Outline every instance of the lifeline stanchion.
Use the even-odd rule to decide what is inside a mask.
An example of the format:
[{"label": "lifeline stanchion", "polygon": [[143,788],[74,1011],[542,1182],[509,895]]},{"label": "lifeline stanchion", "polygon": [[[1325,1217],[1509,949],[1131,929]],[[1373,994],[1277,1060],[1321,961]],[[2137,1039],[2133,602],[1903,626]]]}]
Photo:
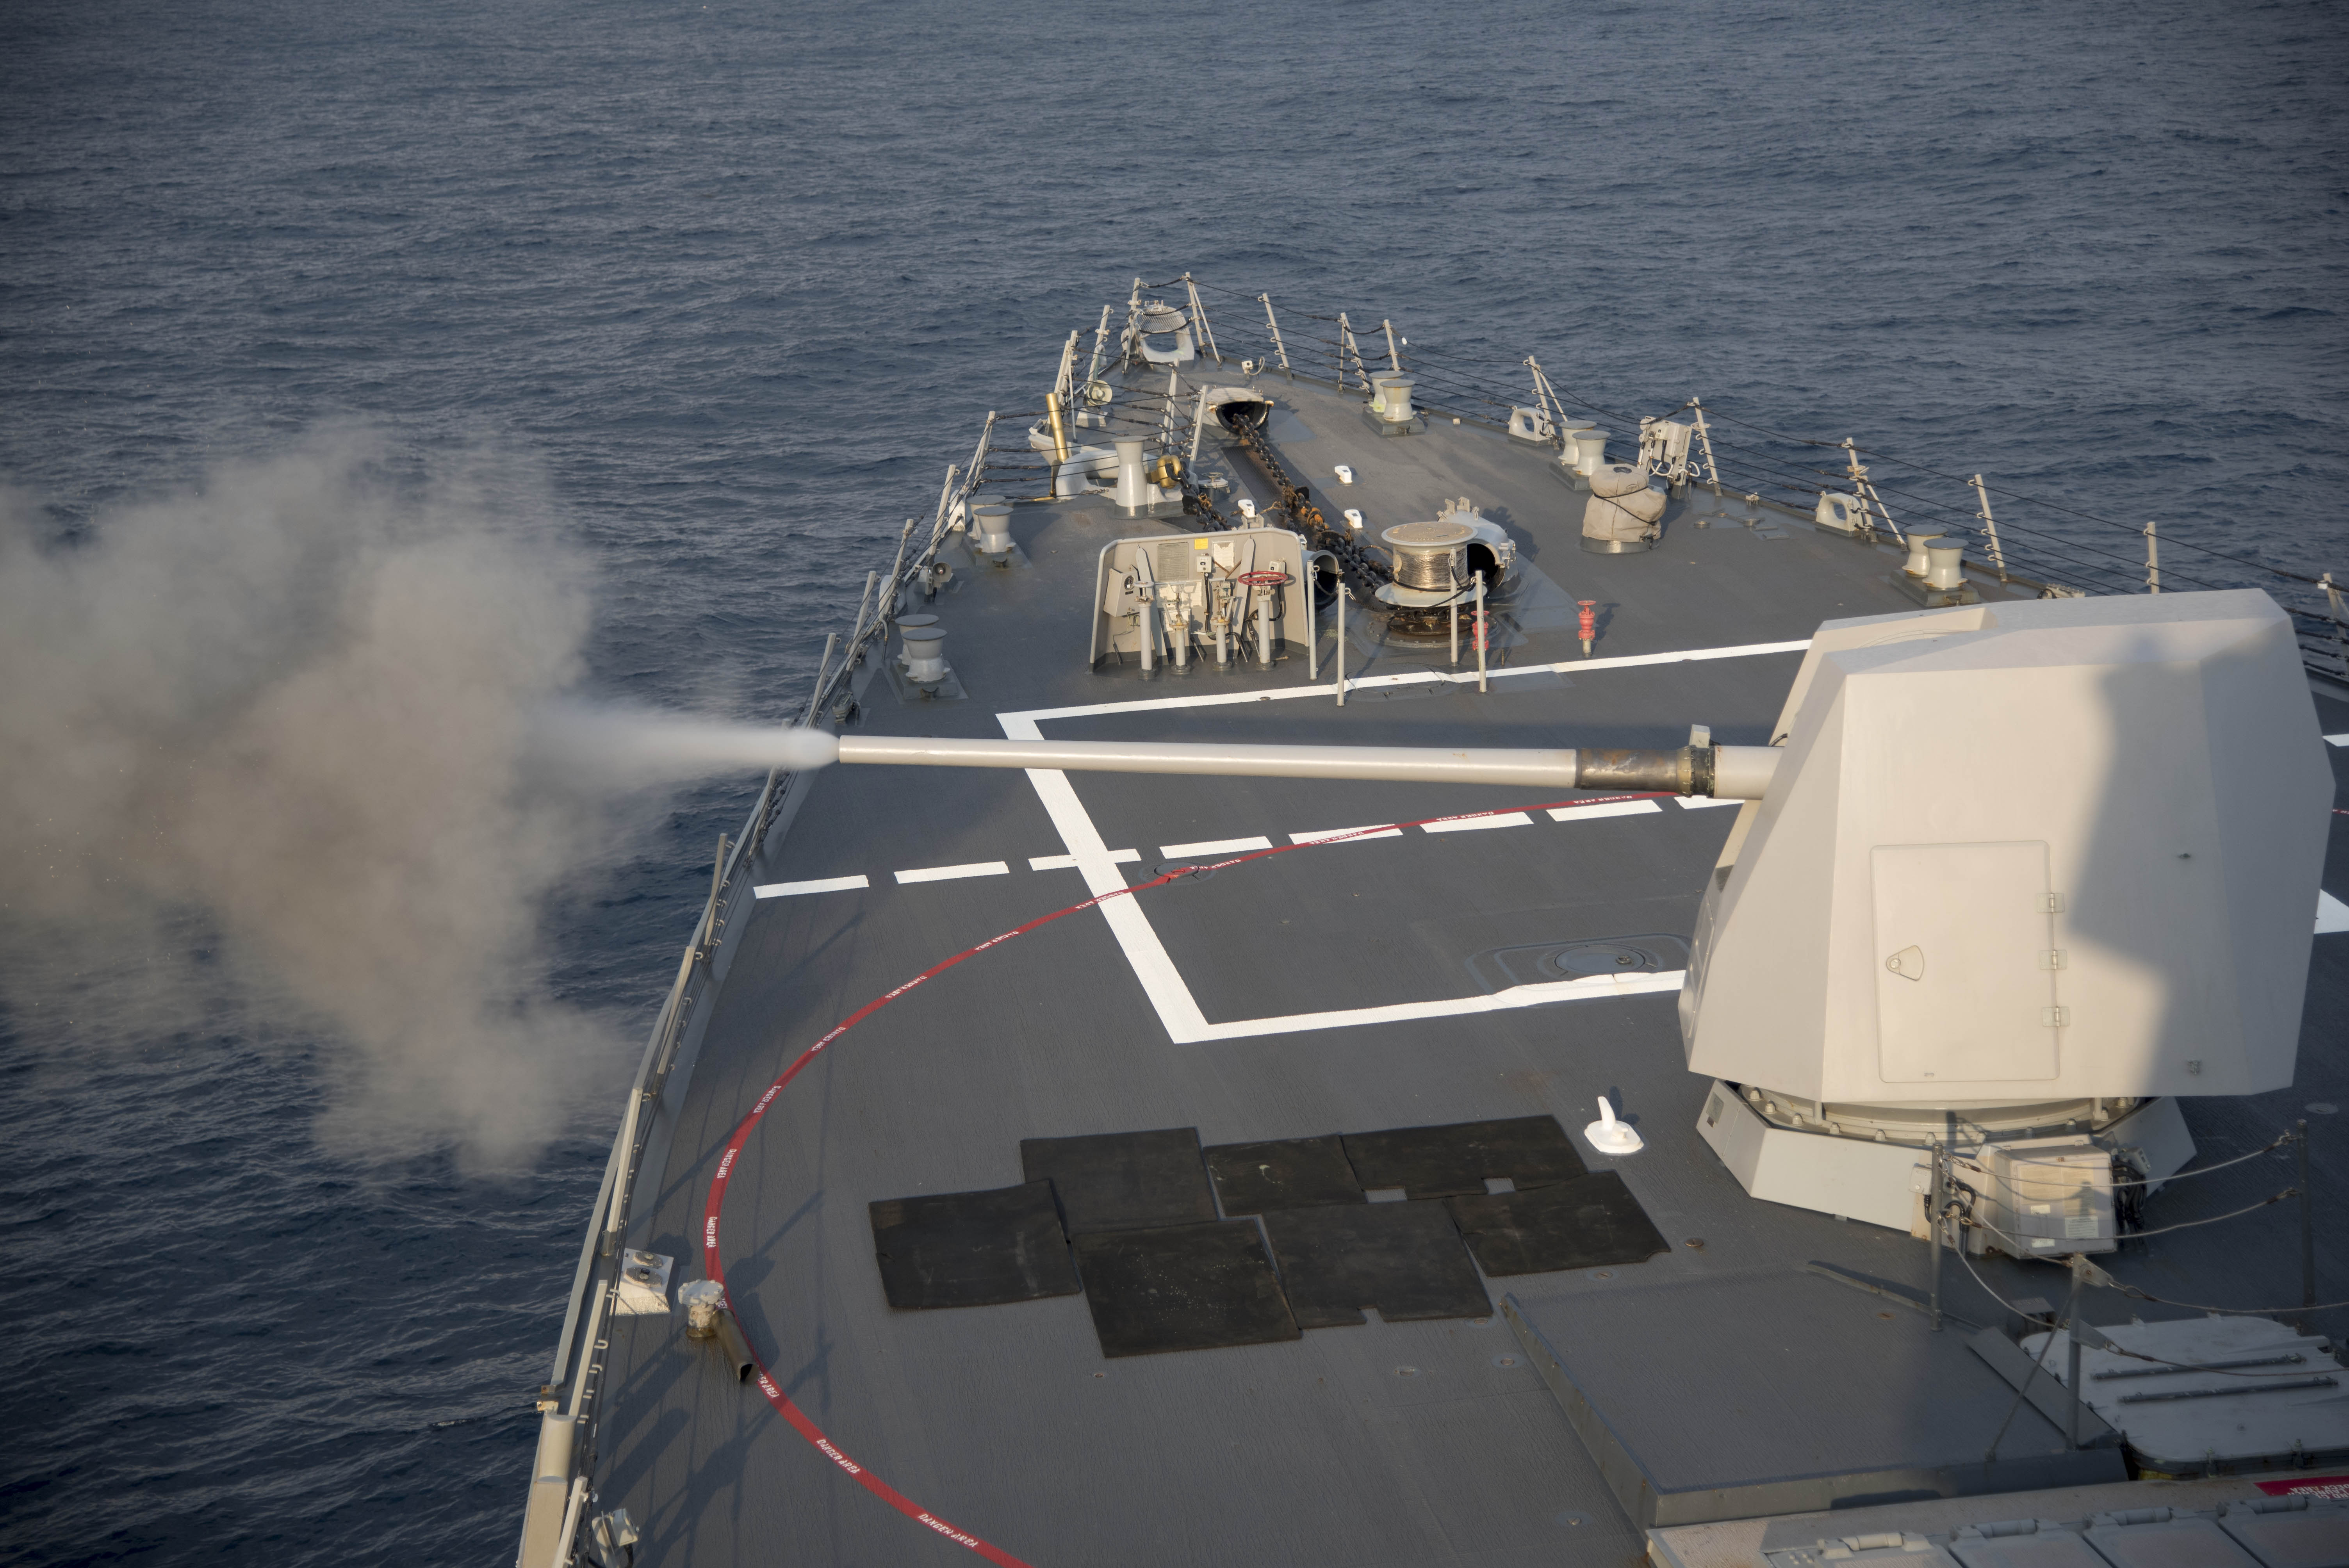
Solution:
[{"label": "lifeline stanchion", "polygon": [[1487,622],[1485,593],[1485,573],[1480,570],[1475,576],[1475,640],[1478,673],[1478,689],[1480,693],[1487,693]]},{"label": "lifeline stanchion", "polygon": [[1349,593],[1341,576],[1338,584],[1337,600],[1337,633],[1335,655],[1336,666],[1336,705],[1340,707],[1345,707],[1346,685],[1344,655],[1346,645],[1345,607]]}]

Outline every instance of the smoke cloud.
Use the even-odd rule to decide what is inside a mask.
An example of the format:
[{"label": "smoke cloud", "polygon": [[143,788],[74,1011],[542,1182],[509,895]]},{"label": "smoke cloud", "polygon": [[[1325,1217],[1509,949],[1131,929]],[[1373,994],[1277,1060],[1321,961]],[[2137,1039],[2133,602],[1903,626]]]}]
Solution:
[{"label": "smoke cloud", "polygon": [[[369,438],[341,432],[274,459],[222,465],[191,490],[117,507],[65,542],[26,494],[0,494],[0,942],[23,955],[59,931],[73,944],[182,943],[191,911],[219,938],[246,1016],[318,1034],[335,1094],[321,1133],[337,1147],[394,1152],[451,1143],[476,1167],[528,1159],[585,1093],[609,1094],[634,1055],[612,1022],[552,998],[539,921],[547,899],[577,876],[632,789],[753,759],[709,736],[698,760],[621,765],[575,769],[547,746],[550,712],[574,715],[590,615],[589,576],[506,469],[479,463],[425,480],[395,480]],[[185,1026],[204,986],[166,965],[128,1002],[149,1028]],[[605,739],[632,732],[615,717]]]}]

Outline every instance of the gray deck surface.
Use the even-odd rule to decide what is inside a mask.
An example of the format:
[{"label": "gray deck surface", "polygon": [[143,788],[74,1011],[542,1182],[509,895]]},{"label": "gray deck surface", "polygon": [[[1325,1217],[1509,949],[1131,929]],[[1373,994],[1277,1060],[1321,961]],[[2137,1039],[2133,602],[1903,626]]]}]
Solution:
[{"label": "gray deck surface", "polygon": [[[726,1207],[720,1249],[743,1327],[793,1398],[847,1455],[936,1514],[1032,1563],[1623,1563],[1643,1542],[1499,1318],[1318,1329],[1292,1343],[1103,1361],[1081,1296],[962,1310],[892,1312],[884,1302],[865,1211],[869,1201],[1018,1182],[1020,1139],[1195,1125],[1206,1144],[1548,1112],[1578,1135],[1605,1092],[1640,1126],[1648,1149],[1616,1165],[1675,1250],[1637,1266],[1500,1281],[1607,1401],[1642,1402],[1673,1475],[1769,1474],[1978,1450],[2003,1385],[1921,1318],[1801,1272],[1810,1258],[1921,1285],[1927,1250],[1905,1235],[1748,1200],[1694,1133],[1704,1083],[1684,1071],[1671,993],[1174,1045],[1101,913],[1086,911],[1004,945],[906,995],[842,1039],[787,1088],[747,1146]],[[1658,813],[1309,848],[1139,895],[1143,910],[1210,1023],[1455,998],[1490,990],[1495,951],[1609,935],[1685,933],[1733,811],[1663,804]],[[700,1216],[719,1150],[778,1071],[841,1017],[955,952],[1085,896],[1081,873],[1025,863],[1068,851],[1024,773],[844,767],[820,775],[758,882],[869,875],[869,890],[764,900],[728,939],[734,950],[672,1126],[666,1170],[646,1173],[630,1236],[698,1275]],[[1574,548],[1582,501],[1495,431],[1436,418],[1423,437],[1379,440],[1359,424],[1352,397],[1272,378],[1285,458],[1329,510],[1359,505],[1374,531],[1471,496],[1559,586],[1604,606],[1599,658],[1802,639],[1823,619],[1914,608],[1884,580],[1897,556],[1794,523],[1782,541],[1671,515],[1664,548],[1645,556],[1592,557]],[[616,1323],[595,1470],[603,1508],[624,1504],[646,1532],[639,1562],[662,1564],[966,1563],[968,1553],[874,1498],[658,1317]],[[1764,743],[1799,654],[1584,672],[1396,697],[1309,698],[1046,721],[1047,736],[1480,745],[1680,745],[1693,720],[1727,743]],[[968,701],[903,706],[879,680],[864,690],[871,732],[997,738],[999,713],[1301,686],[1301,652],[1267,675],[1089,673],[1083,657],[1096,553],[1112,536],[1183,531],[1183,521],[1113,521],[1101,501],[1018,508],[1013,525],[1030,566],[973,573],[936,604]],[[1537,802],[1509,789],[1072,775],[1076,795],[1133,882],[1148,879],[1163,845],[1330,829]],[[2232,1226],[2135,1245],[2116,1269],[2186,1300],[2296,1301],[2296,1220],[2283,1204]],[[2348,936],[2320,938],[2297,1088],[2258,1099],[2188,1103],[2206,1158],[2257,1146],[2309,1101],[2346,1099],[2337,1026],[2349,973]],[[1010,874],[899,886],[895,870],[1000,860]],[[1989,1277],[2008,1294],[2058,1295],[2058,1273],[1999,1262]],[[1570,628],[1538,632],[1509,655],[1521,665],[1579,656]],[[2004,1451],[2049,1452],[2061,1438],[2026,1407]],[[1388,649],[1357,676],[1445,665],[1441,649]],[[1953,1268],[1951,1305],[1987,1324],[1998,1311]],[[2335,830],[2328,884],[2349,886],[2349,837]],[[2257,1196],[2290,1180],[2282,1165],[2226,1190]],[[2323,1278],[2348,1285],[2327,1226]],[[2325,728],[2349,730],[2349,708],[2325,704]]]}]

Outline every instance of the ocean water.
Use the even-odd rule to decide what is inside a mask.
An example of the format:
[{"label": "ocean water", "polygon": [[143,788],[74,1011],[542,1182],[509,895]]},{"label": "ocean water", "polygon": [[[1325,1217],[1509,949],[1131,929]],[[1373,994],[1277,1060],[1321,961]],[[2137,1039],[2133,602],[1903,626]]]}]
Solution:
[{"label": "ocean water", "polygon": [[[1062,340],[1143,274],[1270,293],[1298,348],[1340,311],[1395,325],[1429,365],[1477,367],[1497,385],[1527,352],[1594,407],[1660,414],[1688,398],[1769,431],[1840,439],[2047,502],[2000,501],[2010,545],[2097,583],[2131,580],[2155,519],[2169,585],[2260,583],[2308,608],[2323,596],[2260,568],[2349,573],[2349,27],[2333,5],[1294,5],[1176,10],[392,1],[359,7],[227,0],[20,0],[0,11],[0,473],[67,550],[133,500],[357,427],[402,466],[492,453],[596,574],[584,684],[603,696],[771,719],[792,711],[864,579],[994,409],[1039,406]],[[322,1131],[344,1057],[228,982],[191,988],[183,1016],[117,1027],[36,987],[0,997],[0,1222],[9,1417],[0,1429],[0,1563],[503,1563],[512,1557],[544,1368],[617,1106],[598,1093],[627,1052],[576,1063],[553,1142],[493,1170],[432,1139],[369,1151]],[[546,985],[641,1039],[707,886],[708,847],[746,810],[754,779],[720,779],[646,806],[544,911]],[[1954,483],[1885,468],[1896,516],[1971,503]],[[1785,478],[1818,456],[1737,425],[1738,460]],[[1208,294],[1226,353],[1259,352],[1252,304]],[[163,932],[205,973],[206,923],[177,915]]]}]

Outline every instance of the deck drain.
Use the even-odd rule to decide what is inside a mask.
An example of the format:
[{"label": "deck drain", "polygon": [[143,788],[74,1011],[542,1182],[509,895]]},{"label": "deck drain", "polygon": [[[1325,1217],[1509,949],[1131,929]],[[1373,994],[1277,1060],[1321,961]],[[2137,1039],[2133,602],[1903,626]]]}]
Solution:
[{"label": "deck drain", "polygon": [[1395,1368],[1394,1375],[1400,1378],[1412,1378],[1419,1376],[1420,1369],[1414,1367],[1407,1366],[1400,1366]]},{"label": "deck drain", "polygon": [[1161,863],[1154,868],[1154,875],[1159,877],[1174,877],[1177,879],[1202,882],[1215,876],[1216,868],[1183,861]]},{"label": "deck drain", "polygon": [[1589,1515],[1569,1510],[1556,1514],[1553,1518],[1553,1522],[1558,1526],[1571,1528],[1582,1526],[1589,1522]]},{"label": "deck drain", "polygon": [[2335,1114],[2338,1109],[2337,1105],[2332,1102],[2310,1102],[2305,1109],[2313,1114],[2323,1115]]},{"label": "deck drain", "polygon": [[1492,1358],[1492,1363],[1495,1367],[1502,1368],[1513,1368],[1521,1364],[1518,1357],[1504,1353]]}]

